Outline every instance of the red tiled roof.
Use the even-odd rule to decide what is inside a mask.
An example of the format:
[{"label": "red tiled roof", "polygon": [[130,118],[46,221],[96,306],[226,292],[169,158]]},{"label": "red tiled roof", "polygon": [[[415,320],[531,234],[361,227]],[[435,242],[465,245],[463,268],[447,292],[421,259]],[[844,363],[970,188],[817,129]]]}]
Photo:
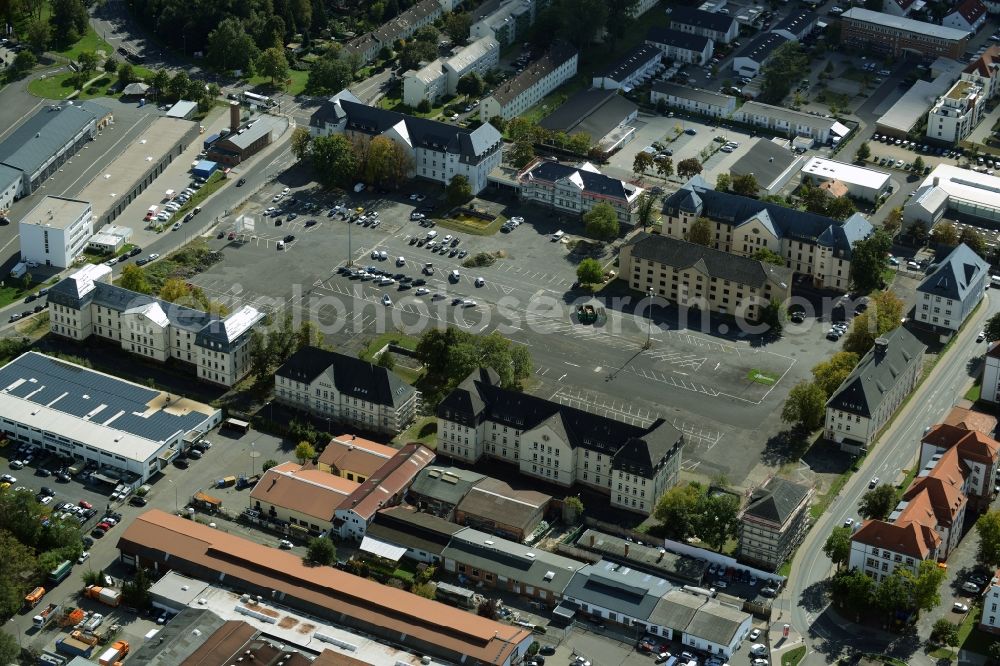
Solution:
[{"label": "red tiled roof", "polygon": [[404,446],[371,477],[364,482],[341,503],[337,510],[350,510],[369,521],[379,509],[388,504],[390,499],[411,484],[417,475],[421,471],[434,460],[435,454],[429,449],[417,443],[411,443]]},{"label": "red tiled roof", "polygon": [[332,522],[335,510],[358,488],[359,484],[327,472],[303,466],[295,462],[287,462],[268,469],[252,490],[250,495],[252,500],[304,514],[324,522]]},{"label": "red tiled roof", "polygon": [[1000,456],[1000,443],[979,431],[948,424],[938,424],[925,434],[922,441],[933,446],[949,450],[956,449],[960,459],[969,459],[988,465],[993,465]]},{"label": "red tiled roof", "polygon": [[357,623],[400,636],[410,636],[424,644],[440,646],[444,650],[465,655],[475,662],[500,665],[506,662],[518,647],[530,641],[531,633],[523,628],[502,623],[329,567],[309,567],[296,555],[257,543],[160,510],[152,510],[139,515],[122,533],[118,543],[120,551],[158,562],[162,569],[172,569],[191,575],[199,571],[212,572],[215,578],[243,588],[277,590],[285,594],[284,603],[293,606],[306,604],[351,618]]},{"label": "red tiled roof", "polygon": [[906,10],[912,5],[915,0],[894,0],[895,2],[901,9]]},{"label": "red tiled roof", "polygon": [[[965,73],[974,73],[986,78],[993,77],[997,67],[1000,67],[1000,46],[993,45],[989,47],[980,57],[970,63],[963,71]],[[996,342],[988,351],[988,355],[992,355],[999,358],[997,348],[1000,342]]]},{"label": "red tiled roof", "polygon": [[973,24],[983,16],[987,11],[987,9],[981,0],[966,0],[958,5],[955,11],[961,15],[969,24]]},{"label": "red tiled roof", "polygon": [[990,437],[996,429],[998,422],[996,417],[985,413],[962,407],[955,406],[948,414],[942,423],[980,432]]},{"label": "red tiled roof", "polygon": [[337,470],[347,470],[362,474],[366,478],[373,474],[398,452],[395,448],[350,435],[343,435],[334,438],[329,442],[318,458],[318,462],[329,466]]},{"label": "red tiled roof", "polygon": [[928,558],[929,554],[936,549],[940,542],[940,538],[932,529],[913,521],[901,525],[878,520],[869,520],[852,536],[852,540],[923,560]]}]

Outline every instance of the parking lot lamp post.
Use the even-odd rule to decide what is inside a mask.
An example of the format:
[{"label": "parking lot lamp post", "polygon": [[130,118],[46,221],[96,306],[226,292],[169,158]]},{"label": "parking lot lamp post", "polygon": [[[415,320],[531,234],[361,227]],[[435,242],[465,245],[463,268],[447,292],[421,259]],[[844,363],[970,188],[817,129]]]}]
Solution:
[{"label": "parking lot lamp post", "polygon": [[251,478],[255,473],[255,457],[256,459],[255,441],[250,443],[251,450],[250,455],[252,468],[251,469]]},{"label": "parking lot lamp post", "polygon": [[173,487],[175,491],[175,513],[179,512],[179,508],[178,489],[176,484],[173,479],[168,479],[169,482]]},{"label": "parking lot lamp post", "polygon": [[651,346],[651,338],[652,316],[653,292],[652,287],[648,287],[648,298],[649,296],[648,317],[647,338],[644,349],[649,349]]},{"label": "parking lot lamp post", "polygon": [[348,217],[348,249],[347,266],[353,266],[353,257],[351,245],[352,245],[351,238],[351,228],[354,224],[350,221],[350,217]]}]

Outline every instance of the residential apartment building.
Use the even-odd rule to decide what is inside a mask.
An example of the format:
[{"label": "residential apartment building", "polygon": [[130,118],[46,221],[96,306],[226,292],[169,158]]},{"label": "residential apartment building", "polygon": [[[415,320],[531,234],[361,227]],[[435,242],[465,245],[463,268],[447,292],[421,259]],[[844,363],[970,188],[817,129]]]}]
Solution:
[{"label": "residential apartment building", "polygon": [[1000,633],[1000,570],[997,570],[994,574],[987,589],[984,597],[982,614],[979,626],[981,630],[996,634]]},{"label": "residential apartment building", "polygon": [[488,174],[502,162],[502,135],[487,122],[472,131],[446,123],[419,118],[362,104],[351,92],[344,90],[325,102],[310,119],[310,131],[314,136],[341,132],[351,138],[369,139],[376,136],[384,136],[403,148],[412,162],[411,175],[446,185],[457,175],[466,176],[474,195],[486,187]]},{"label": "residential apartment building", "polygon": [[460,49],[451,57],[435,59],[420,69],[406,72],[403,76],[403,102],[411,107],[417,107],[424,99],[434,104],[441,97],[447,94],[456,94],[458,82],[462,77],[474,73],[484,76],[499,64],[500,45],[492,36],[485,36]]},{"label": "residential apartment building", "polygon": [[202,381],[231,387],[250,371],[249,344],[253,329],[264,321],[264,314],[245,304],[225,317],[164,301],[111,284],[111,268],[103,265],[87,265],[49,289],[50,332],[79,342],[94,336],[111,341],[125,351],[159,362],[173,361],[192,370]]},{"label": "residential apartment building", "polygon": [[784,303],[791,295],[792,272],[789,268],[778,266],[667,236],[641,232],[620,248],[619,279],[625,280],[633,290],[662,297],[681,307],[733,315],[741,320],[758,321],[773,298]]},{"label": "residential apartment building", "polygon": [[803,8],[792,10],[792,11],[771,28],[771,32],[778,34],[789,40],[801,41],[816,28],[818,17],[817,13],[809,9]]},{"label": "residential apartment building", "polygon": [[927,560],[938,561],[940,557],[941,540],[934,528],[932,511],[925,494],[920,496],[920,501],[908,503],[909,510],[899,513],[893,521],[868,520],[852,535],[849,562],[849,569],[860,569],[875,580],[880,581],[888,577],[898,568],[904,568],[916,575],[921,561]]},{"label": "residential apartment building", "polygon": [[749,257],[764,247],[786,258],[786,264],[795,274],[807,276],[815,286],[846,291],[850,280],[850,266],[853,244],[871,234],[872,226],[861,214],[855,214],[841,221],[734,194],[715,191],[701,176],[696,176],[674,193],[664,199],[661,234],[684,241],[696,219],[705,218],[712,222],[713,248],[736,255]]},{"label": "residential apartment building", "polygon": [[636,185],[601,174],[589,161],[578,167],[545,160],[537,160],[522,171],[518,178],[520,198],[543,206],[574,215],[580,218],[601,202],[612,205],[621,225],[634,226],[639,197],[644,190]]},{"label": "residential apartment building", "polygon": [[883,11],[894,16],[904,17],[908,15],[915,5],[923,6],[923,3],[918,3],[918,0],[889,0],[883,3]]},{"label": "residential apartment building", "polygon": [[599,89],[623,89],[627,90],[638,85],[652,77],[655,73],[662,70],[661,62],[663,58],[663,53],[660,48],[647,44],[640,44],[630,51],[617,62],[611,65],[601,73],[592,78],[592,87]]},{"label": "residential apartment building", "polygon": [[433,23],[445,13],[452,11],[457,3],[453,0],[418,0],[415,4],[397,16],[389,20],[374,31],[354,38],[344,48],[345,54],[358,56],[364,65],[375,59],[379,51],[384,47],[392,48],[396,41],[407,39],[420,28]]},{"label": "residential apartment building", "polygon": [[397,453],[399,449],[352,435],[342,435],[332,438],[326,445],[316,460],[316,466],[321,471],[339,476],[355,483],[362,483],[373,476]]},{"label": "residential apartment building", "polygon": [[542,57],[528,65],[521,73],[497,86],[492,93],[480,102],[480,119],[485,122],[497,116],[507,120],[520,115],[541,101],[545,96],[577,74],[578,52],[569,45],[559,44],[554,46]]},{"label": "residential apartment building", "polygon": [[966,138],[981,121],[986,113],[986,99],[985,90],[974,82],[963,79],[956,82],[946,94],[938,99],[928,112],[926,133],[927,139],[952,145],[957,145]]},{"label": "residential apartment building", "polygon": [[962,72],[961,79],[971,82],[981,87],[985,98],[990,99],[997,95],[1000,90],[1000,50],[1000,46],[993,45],[988,47],[984,53],[966,66]]},{"label": "residential apartment building", "polygon": [[693,88],[675,83],[663,81],[657,81],[652,86],[650,96],[651,103],[657,105],[662,101],[670,108],[678,109],[686,112],[718,118],[728,118],[737,110],[737,98],[732,96],[711,91]]},{"label": "residential apartment building", "polygon": [[809,527],[808,507],[814,492],[811,487],[774,477],[754,490],[739,518],[737,556],[740,561],[775,572],[792,554],[803,538]]},{"label": "residential apartment building", "polygon": [[685,6],[672,5],[670,15],[670,28],[681,31],[706,37],[717,43],[728,44],[737,39],[739,34],[739,25],[735,18],[727,14],[706,11]]},{"label": "residential apartment building", "polygon": [[938,459],[951,449],[955,449],[963,470],[967,477],[967,486],[964,491],[973,509],[980,510],[989,505],[993,498],[1000,456],[1000,443],[988,435],[976,430],[969,430],[964,427],[942,423],[934,426],[924,433],[921,442],[919,466],[923,469],[931,465],[934,459]]},{"label": "residential apartment building", "polygon": [[870,50],[886,56],[899,57],[909,54],[932,59],[942,56],[961,60],[967,48],[970,35],[967,31],[869,10],[861,7],[853,7],[841,15],[841,44],[848,48]]},{"label": "residential apartment building", "polygon": [[842,450],[857,453],[867,448],[890,417],[916,386],[923,366],[923,353],[927,347],[902,326],[879,338],[827,402],[824,437],[840,445]]},{"label": "residential apartment building", "polygon": [[54,196],[45,196],[22,218],[19,225],[20,257],[22,261],[34,262],[40,265],[61,268],[69,267],[84,250],[93,233],[93,211],[90,202]]},{"label": "residential apartment building", "polygon": [[941,25],[974,34],[984,25],[988,17],[988,11],[986,5],[980,0],[964,0],[956,5],[952,11],[944,16]]},{"label": "residential apartment building", "polygon": [[496,10],[483,16],[472,24],[470,28],[470,39],[477,39],[488,36],[494,38],[504,47],[525,39],[531,26],[539,12],[549,5],[548,0],[539,0],[528,2],[521,0],[507,0],[500,3]]},{"label": "residential apartment building", "polygon": [[278,402],[307,412],[319,418],[327,418],[337,423],[350,425],[368,431],[395,435],[403,431],[412,421],[417,413],[420,397],[420,393],[392,371],[351,356],[307,345],[294,354],[275,373],[275,398]]},{"label": "residential apartment building", "polygon": [[981,399],[994,404],[1000,402],[1000,342],[992,342],[985,356],[982,379]]},{"label": "residential apartment building", "polygon": [[957,331],[982,299],[989,284],[989,264],[963,243],[950,252],[920,284],[917,288],[918,295],[914,313],[914,319],[949,337]]},{"label": "residential apartment building", "polygon": [[737,75],[753,77],[757,75],[775,51],[781,46],[791,41],[780,33],[772,32],[760,33],[741,49],[735,53],[732,63],[733,70]]},{"label": "residential apartment building", "polygon": [[684,437],[674,426],[661,419],[644,428],[617,421],[530,395],[500,388],[496,372],[481,368],[468,377],[439,404],[436,413],[439,419],[437,452],[471,464],[484,457],[497,458],[517,465],[521,474],[566,487],[579,483],[609,494],[611,506],[646,515],[651,514],[658,496],[677,483]]},{"label": "residential apartment building", "polygon": [[816,143],[823,145],[835,143],[848,134],[850,129],[837,121],[838,120],[752,101],[744,104],[732,115],[732,119],[746,124],[764,128],[789,138],[802,137],[810,138]]},{"label": "residential apartment building", "polygon": [[700,65],[706,64],[712,56],[714,49],[714,43],[712,39],[703,35],[679,30],[660,27],[649,28],[644,44],[655,47],[661,51],[664,59],[679,62]]}]

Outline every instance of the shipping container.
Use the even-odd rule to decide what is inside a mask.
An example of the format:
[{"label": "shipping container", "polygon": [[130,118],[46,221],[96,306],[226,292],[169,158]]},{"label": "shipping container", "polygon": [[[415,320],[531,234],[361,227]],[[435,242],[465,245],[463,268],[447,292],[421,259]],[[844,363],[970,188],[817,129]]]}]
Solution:
[{"label": "shipping container", "polygon": [[66,559],[49,574],[49,582],[54,586],[59,584],[68,576],[72,569],[72,561]]}]

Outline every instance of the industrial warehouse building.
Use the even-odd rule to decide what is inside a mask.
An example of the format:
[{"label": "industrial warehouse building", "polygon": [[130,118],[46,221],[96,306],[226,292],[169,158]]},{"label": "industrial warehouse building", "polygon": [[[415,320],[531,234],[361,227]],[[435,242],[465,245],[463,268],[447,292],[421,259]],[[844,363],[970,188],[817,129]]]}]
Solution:
[{"label": "industrial warehouse building", "polygon": [[26,352],[0,369],[0,429],[10,439],[40,447],[46,452],[94,462],[113,471],[101,470],[109,478],[133,476],[136,482],[143,482],[162,469],[179,454],[186,437],[205,433],[221,421],[221,411],[201,403],[136,384],[36,352]]}]

